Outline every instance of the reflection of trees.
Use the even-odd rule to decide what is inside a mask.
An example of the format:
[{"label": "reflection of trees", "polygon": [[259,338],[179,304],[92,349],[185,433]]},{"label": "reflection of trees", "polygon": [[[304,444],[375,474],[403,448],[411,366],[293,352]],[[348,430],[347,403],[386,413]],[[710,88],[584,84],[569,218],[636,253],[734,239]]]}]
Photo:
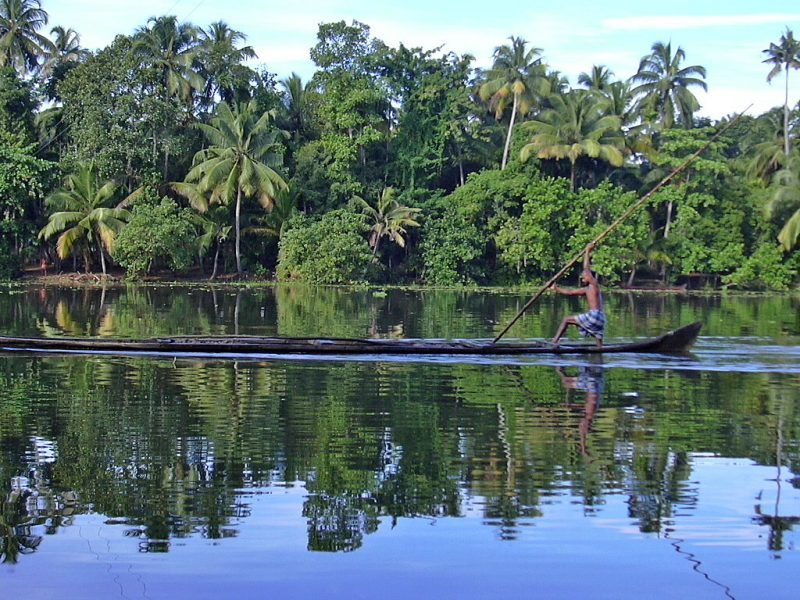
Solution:
[{"label": "reflection of trees", "polygon": [[[10,357],[0,361],[0,484],[31,470],[24,457],[33,435],[53,440],[58,449],[57,461],[42,471],[55,507],[72,489],[83,504],[125,526],[126,534],[145,551],[168,551],[171,539],[189,536],[218,538],[235,535],[250,514],[245,488],[301,481],[309,493],[303,509],[310,549],[336,551],[358,548],[383,520],[402,526],[401,518],[461,516],[466,502],[481,506],[484,522],[495,528],[501,538],[515,538],[525,523],[547,511],[548,497],[568,492],[581,499],[587,512],[601,512],[607,494],[626,494],[631,514],[643,531],[663,531],[676,507],[698,501],[688,485],[692,452],[712,452],[797,469],[797,444],[777,444],[778,432],[787,440],[798,440],[797,389],[783,377],[734,373],[703,374],[614,370],[607,373],[607,393],[588,428],[582,393],[566,393],[551,367],[377,362],[269,361],[166,361],[96,357]],[[3,507],[4,546],[10,554],[35,545],[38,522],[16,496]],[[219,311],[235,311],[234,292],[204,299],[188,298],[189,306],[210,306],[208,324]],[[269,311],[269,295],[256,298],[240,295],[242,328],[255,327],[254,306]],[[788,520],[773,524],[765,503],[756,515],[763,526],[792,526]],[[636,390],[640,408],[628,411],[620,390]]]}]

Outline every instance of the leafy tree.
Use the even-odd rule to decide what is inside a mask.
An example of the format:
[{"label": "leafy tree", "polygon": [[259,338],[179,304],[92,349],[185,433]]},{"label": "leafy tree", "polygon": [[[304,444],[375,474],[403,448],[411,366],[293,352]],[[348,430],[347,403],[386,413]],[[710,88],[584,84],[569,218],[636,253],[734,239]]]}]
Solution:
[{"label": "leafy tree", "polygon": [[[91,165],[82,164],[77,167],[76,171],[66,177],[64,187],[52,193],[47,199],[47,204],[58,212],[51,213],[48,224],[39,232],[39,237],[46,240],[58,235],[56,247],[59,258],[67,259],[79,245],[84,244],[84,249],[88,252],[95,251],[99,254],[103,274],[106,274],[106,252],[112,254],[116,238],[125,223],[131,216],[127,210],[114,206],[119,186],[114,181],[102,181],[98,175],[97,170]],[[90,266],[87,252],[86,261],[86,269]]]},{"label": "leafy tree", "polygon": [[528,114],[538,99],[550,92],[550,85],[546,75],[546,68],[542,63],[540,48],[527,48],[527,41],[521,38],[511,36],[511,44],[495,47],[493,67],[486,72],[486,81],[480,88],[479,92],[482,99],[489,101],[489,105],[495,112],[495,116],[499,120],[511,104],[511,113],[501,166],[501,171],[507,165],[513,129],[517,115],[523,117]]},{"label": "leafy tree", "polygon": [[[390,182],[415,194],[417,189],[453,188],[458,183],[463,184],[470,164],[482,164],[479,148],[482,144],[491,140],[476,111],[476,106],[470,93],[471,55],[460,56],[450,53],[437,58],[433,56],[437,50],[427,51],[417,48],[408,49],[401,44],[399,48],[386,50],[379,60],[381,73],[385,78],[392,94],[392,105],[397,107],[397,124],[391,142]],[[457,178],[451,169],[457,169]]]},{"label": "leafy tree", "polygon": [[75,162],[92,162],[102,177],[123,182],[130,192],[160,171],[165,178],[169,168],[179,172],[184,169],[192,133],[184,125],[190,118],[187,106],[168,93],[160,72],[145,65],[133,50],[133,40],[119,35],[112,44],[72,70],[58,87],[64,104],[64,123],[68,128],[69,143],[66,159]]},{"label": "leafy tree", "polygon": [[353,207],[359,210],[366,215],[371,224],[369,243],[373,251],[373,256],[377,254],[381,240],[385,237],[404,249],[406,243],[407,227],[418,227],[419,223],[415,219],[420,212],[420,208],[410,208],[399,203],[396,198],[397,194],[394,188],[386,187],[377,202],[374,206],[362,198],[357,196],[352,199]]},{"label": "leafy tree", "polygon": [[768,83],[783,70],[785,73],[784,125],[784,152],[786,157],[790,157],[789,120],[789,70],[794,69],[800,69],[800,41],[794,39],[792,31],[787,27],[785,34],[781,36],[778,44],[772,43],[762,52],[768,56],[763,62],[772,66],[767,76]]},{"label": "leafy tree", "polygon": [[329,212],[317,219],[301,215],[290,222],[279,243],[279,259],[277,273],[279,280],[297,280],[320,284],[337,284],[365,281],[372,255],[363,235],[368,229],[365,217],[344,209],[338,209]]},{"label": "leafy tree", "polygon": [[317,36],[318,42],[311,51],[311,57],[320,68],[314,76],[313,85],[318,93],[314,99],[315,126],[320,133],[318,153],[324,156],[331,184],[330,190],[322,192],[330,195],[330,205],[342,206],[355,194],[363,194],[369,185],[380,189],[385,171],[385,151],[389,128],[388,116],[391,111],[386,91],[374,68],[377,50],[383,44],[371,38],[369,27],[356,21],[349,26],[341,22],[321,24]]},{"label": "leafy tree", "polygon": [[23,138],[0,131],[0,237],[3,241],[6,269],[6,275],[15,270],[30,251],[42,218],[42,203],[54,180],[55,165],[36,156],[36,144],[28,144]]},{"label": "leafy tree", "polygon": [[138,203],[134,206],[130,220],[120,232],[113,247],[113,257],[127,272],[130,276],[137,277],[150,273],[154,268],[165,267],[179,273],[191,266],[195,255],[195,233],[192,221],[192,215],[187,209],[180,209],[174,201],[165,197],[159,204]]},{"label": "leafy tree", "polygon": [[542,111],[537,117],[524,125],[525,131],[531,134],[530,141],[522,148],[520,157],[523,161],[527,160],[533,155],[543,159],[568,159],[571,165],[570,176],[573,191],[577,190],[577,163],[579,158],[583,156],[601,159],[617,167],[622,166],[624,159],[622,152],[624,141],[620,127],[620,121],[617,116],[607,114],[607,102],[595,94],[582,90],[575,90],[564,96],[557,95],[549,98],[550,107]]},{"label": "leafy tree", "polygon": [[48,13],[42,9],[40,0],[0,0],[0,66],[10,66],[15,68],[22,76],[39,68],[39,61],[46,53],[51,44],[47,37],[39,33],[40,29],[48,23]]},{"label": "leafy tree", "polygon": [[12,67],[0,67],[0,132],[8,133],[20,138],[26,142],[34,141],[33,128],[33,115],[36,108],[36,103],[33,98],[30,84],[22,80]]},{"label": "leafy tree", "polygon": [[635,86],[632,90],[633,96],[639,99],[637,105],[647,122],[657,118],[664,129],[672,128],[677,120],[686,128],[692,127],[692,114],[699,109],[699,103],[689,87],[699,87],[707,91],[705,80],[706,72],[704,67],[697,65],[682,67],[681,63],[685,60],[685,51],[680,47],[673,53],[671,43],[655,42],[652,47],[652,53],[641,59],[637,72],[630,80]]},{"label": "leafy tree", "polygon": [[189,194],[207,195],[211,203],[231,204],[235,202],[235,252],[238,273],[242,273],[240,246],[242,202],[247,198],[255,198],[264,209],[270,210],[278,191],[287,189],[286,183],[276,170],[282,161],[282,148],[278,140],[282,134],[272,124],[275,112],[266,112],[260,115],[256,114],[256,104],[252,101],[246,104],[238,104],[233,109],[225,103],[220,103],[216,115],[209,124],[197,124],[210,146],[196,153],[193,167],[186,177],[187,183],[196,185],[196,189],[182,188]]}]

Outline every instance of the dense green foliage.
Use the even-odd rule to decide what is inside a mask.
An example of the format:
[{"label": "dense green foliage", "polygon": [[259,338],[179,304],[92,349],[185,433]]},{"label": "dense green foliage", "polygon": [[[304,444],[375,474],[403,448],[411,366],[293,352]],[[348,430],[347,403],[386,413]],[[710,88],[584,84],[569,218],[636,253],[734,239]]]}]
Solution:
[{"label": "dense green foliage", "polygon": [[139,276],[149,273],[158,268],[166,268],[176,272],[181,272],[190,267],[195,257],[195,232],[190,211],[181,208],[172,200],[166,198],[156,205],[145,203],[137,204],[133,211],[132,218],[117,238],[113,252],[114,259],[133,276]]},{"label": "dense green foliage", "polygon": [[278,277],[283,280],[297,280],[320,284],[350,283],[364,280],[372,257],[372,253],[364,236],[369,227],[364,216],[342,209],[329,212],[317,219],[303,216],[299,216],[289,222],[286,230],[280,242]]},{"label": "dense green foliage", "polygon": [[[726,123],[697,118],[697,90],[706,88],[706,68],[689,63],[685,49],[657,40],[627,79],[619,79],[602,64],[580,75],[576,89],[546,60],[546,51],[515,35],[495,48],[490,69],[476,69],[474,57],[431,49],[388,46],[359,21],[322,23],[310,55],[318,70],[307,82],[295,74],[280,80],[265,65],[250,67],[256,57],[244,34],[219,21],[203,29],[169,15],[152,17],[132,35],[120,35],[108,46],[91,53],[82,48],[77,31],[54,26],[52,42],[39,31],[47,22],[46,6],[31,0],[15,0],[0,20],[0,140],[0,229],[11,236],[12,264],[31,263],[43,255],[72,256],[74,269],[104,267],[116,235],[126,227],[124,218],[85,240],[75,253],[66,250],[84,237],[66,227],[64,210],[51,203],[49,215],[41,204],[59,185],[48,173],[92,173],[117,187],[113,200],[135,208],[143,189],[155,189],[194,211],[194,235],[201,240],[197,267],[213,252],[214,274],[249,271],[321,282],[364,280],[399,283],[458,284],[514,284],[544,280],[673,169],[706,144]],[[800,157],[797,146],[800,111],[787,95],[780,108],[740,121],[628,222],[603,241],[595,260],[605,283],[648,280],[774,288],[793,287],[797,282],[797,245],[800,238]],[[329,212],[333,223],[355,204],[369,215],[369,227],[360,234],[373,250],[373,268],[365,269],[360,251],[344,252],[331,272],[330,256],[300,251],[301,227],[318,228]],[[798,44],[789,29],[776,43],[764,45],[765,81],[800,68]],[[50,216],[52,225],[43,246],[36,236]],[[297,211],[307,216],[284,227]],[[278,243],[291,230],[290,244]]]}]

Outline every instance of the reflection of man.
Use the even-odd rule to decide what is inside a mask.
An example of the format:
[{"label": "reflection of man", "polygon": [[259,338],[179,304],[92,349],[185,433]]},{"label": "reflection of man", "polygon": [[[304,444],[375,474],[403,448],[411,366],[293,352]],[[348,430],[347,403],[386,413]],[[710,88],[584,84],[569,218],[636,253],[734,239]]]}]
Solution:
[{"label": "reflection of man", "polygon": [[563,387],[568,390],[572,389],[584,391],[586,394],[584,404],[584,414],[579,426],[580,436],[580,446],[582,455],[588,456],[587,445],[587,438],[601,400],[604,388],[604,375],[601,367],[593,366],[580,366],[578,376],[568,376],[563,367],[557,367],[556,370],[561,379]]}]

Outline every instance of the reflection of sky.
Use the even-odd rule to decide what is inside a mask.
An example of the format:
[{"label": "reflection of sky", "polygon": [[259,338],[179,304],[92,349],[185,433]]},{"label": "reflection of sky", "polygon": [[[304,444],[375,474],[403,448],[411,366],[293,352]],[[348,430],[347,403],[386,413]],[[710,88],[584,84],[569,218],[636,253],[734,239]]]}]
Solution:
[{"label": "reflection of sky", "polygon": [[[750,460],[693,455],[691,481],[697,501],[690,509],[677,505],[667,532],[642,534],[628,513],[628,497],[623,493],[608,494],[592,516],[586,516],[581,500],[563,486],[544,499],[541,518],[520,520],[515,542],[500,541],[497,528],[485,525],[482,497],[463,497],[466,518],[400,518],[394,528],[385,516],[377,532],[365,536],[358,551],[343,553],[308,552],[307,520],[301,517],[307,490],[300,484],[245,490],[243,500],[250,504],[250,516],[230,524],[240,531],[238,537],[212,541],[198,536],[172,540],[168,556],[139,553],[137,540],[124,537],[125,525],[109,525],[102,514],[79,515],[74,524],[47,538],[38,551],[2,575],[9,597],[36,589],[35,597],[102,598],[116,596],[133,597],[263,597],[266,592],[277,597],[372,597],[378,589],[384,598],[433,597],[580,597],[637,598],[658,596],[676,598],[724,598],[722,586],[728,586],[736,598],[773,598],[796,598],[798,554],[794,549],[784,551],[779,562],[766,549],[766,530],[751,521],[759,493],[763,512],[772,514],[776,493],[775,468],[754,465]],[[800,515],[800,492],[783,483],[780,513]],[[797,532],[785,533],[787,547],[797,547]]]}]

